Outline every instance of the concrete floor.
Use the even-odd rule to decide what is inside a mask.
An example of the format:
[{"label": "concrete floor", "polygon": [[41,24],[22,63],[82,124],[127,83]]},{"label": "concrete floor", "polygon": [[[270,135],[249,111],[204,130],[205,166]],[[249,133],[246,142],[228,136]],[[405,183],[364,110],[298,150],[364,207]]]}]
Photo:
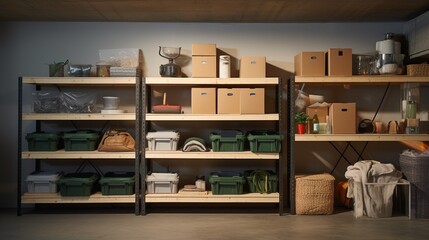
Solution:
[{"label": "concrete floor", "polygon": [[126,239],[163,240],[171,239],[178,240],[184,239],[189,240],[208,240],[212,239],[221,240],[232,239],[236,240],[267,239],[271,240],[280,239],[360,239],[364,240],[375,239],[379,240],[388,239],[429,239],[429,219],[409,220],[404,216],[381,219],[361,218],[356,220],[350,210],[326,216],[298,216],[289,215],[281,216],[271,213],[244,214],[240,213],[151,213],[145,216],[136,216],[131,213],[108,213],[104,212],[90,213],[69,212],[65,213],[38,213],[30,212],[18,217],[14,210],[1,210],[0,217],[0,238],[10,240],[30,240],[49,239],[62,240],[77,239],[81,240],[90,239],[108,240],[113,239],[128,240]]}]

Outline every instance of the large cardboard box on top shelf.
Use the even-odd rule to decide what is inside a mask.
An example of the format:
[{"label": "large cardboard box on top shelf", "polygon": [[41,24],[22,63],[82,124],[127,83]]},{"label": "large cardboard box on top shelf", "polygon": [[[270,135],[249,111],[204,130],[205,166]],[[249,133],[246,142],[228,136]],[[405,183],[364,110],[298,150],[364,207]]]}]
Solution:
[{"label": "large cardboard box on top shelf", "polygon": [[217,91],[217,113],[220,114],[240,114],[240,89],[238,88],[218,88]]},{"label": "large cardboard box on top shelf", "polygon": [[192,88],[191,91],[191,110],[192,114],[216,114],[216,88]]},{"label": "large cardboard box on top shelf", "polygon": [[243,114],[264,114],[265,112],[265,89],[263,88],[240,88],[240,113]]},{"label": "large cardboard box on top shelf", "polygon": [[325,76],[325,53],[323,52],[301,52],[294,57],[295,65],[295,75],[298,76],[312,77],[319,76]]},{"label": "large cardboard box on top shelf", "polygon": [[266,58],[263,56],[254,56],[252,57],[245,57],[241,58],[240,63],[240,78],[265,78],[266,76]]},{"label": "large cardboard box on top shelf", "polygon": [[329,116],[331,124],[331,128],[332,134],[356,134],[356,103],[332,103],[329,109]]},{"label": "large cardboard box on top shelf", "polygon": [[326,52],[327,64],[327,70],[328,76],[352,76],[352,49],[350,48],[329,48],[327,54]]},{"label": "large cardboard box on top shelf", "polygon": [[216,44],[192,44],[192,77],[217,77],[217,65],[216,48]]}]

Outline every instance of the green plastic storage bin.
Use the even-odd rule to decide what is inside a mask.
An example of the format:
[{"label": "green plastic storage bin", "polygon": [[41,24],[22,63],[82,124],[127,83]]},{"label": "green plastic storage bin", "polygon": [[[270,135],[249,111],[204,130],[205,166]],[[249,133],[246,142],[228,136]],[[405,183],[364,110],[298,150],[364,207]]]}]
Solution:
[{"label": "green plastic storage bin", "polygon": [[283,139],[283,136],[278,134],[277,132],[267,131],[253,131],[248,134],[247,138],[249,142],[251,152],[270,152],[274,153],[282,151],[281,150],[281,143]]},{"label": "green plastic storage bin", "polygon": [[247,190],[251,193],[273,193],[278,191],[278,177],[273,171],[269,170],[265,171],[265,170],[256,169],[258,170],[249,170],[245,171],[244,175],[246,179],[247,185]]},{"label": "green plastic storage bin", "polygon": [[91,131],[75,131],[77,132],[65,133],[64,136],[64,140],[65,150],[68,151],[92,151],[97,149],[99,141],[100,135],[99,133]]},{"label": "green plastic storage bin", "polygon": [[134,185],[135,187],[135,174],[132,172],[107,172],[99,181],[99,185],[100,183],[102,195],[129,195],[134,194],[135,190]]},{"label": "green plastic storage bin", "polygon": [[26,139],[28,144],[28,150],[31,151],[55,151],[62,147],[61,144],[61,139],[59,135],[55,133],[33,132],[35,133],[29,133],[26,135]]},{"label": "green plastic storage bin", "polygon": [[58,183],[60,188],[60,192],[61,196],[89,196],[93,193],[97,191],[97,186],[96,182],[99,180],[99,175],[95,173],[70,173],[61,178]]},{"label": "green plastic storage bin", "polygon": [[226,130],[224,131],[214,132],[210,134],[210,139],[212,143],[212,150],[215,152],[233,152],[244,151],[244,146],[245,136],[241,131],[235,130]]},{"label": "green plastic storage bin", "polygon": [[243,194],[244,192],[244,187],[245,181],[244,177],[237,173],[225,172],[221,172],[219,173],[212,173],[209,178],[209,181],[211,185],[211,190],[213,195],[225,195],[229,194],[234,195]]}]

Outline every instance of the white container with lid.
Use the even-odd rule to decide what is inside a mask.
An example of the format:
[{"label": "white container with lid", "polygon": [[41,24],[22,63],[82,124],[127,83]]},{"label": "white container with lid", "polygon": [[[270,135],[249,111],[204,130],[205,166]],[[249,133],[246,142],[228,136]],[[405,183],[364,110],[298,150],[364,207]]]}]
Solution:
[{"label": "white container with lid", "polygon": [[153,173],[151,174],[146,176],[147,189],[147,193],[176,193],[179,191],[178,190],[177,186],[179,181],[179,177],[177,173]]},{"label": "white container with lid", "polygon": [[27,184],[28,192],[50,193],[53,193],[58,192],[57,185],[57,183],[61,176],[62,175],[58,173],[48,172],[36,172],[38,173],[33,173],[27,176],[26,180]]},{"label": "white container with lid", "polygon": [[159,131],[155,132],[149,132],[146,137],[148,141],[148,150],[156,150],[154,151],[161,150],[168,150],[173,151],[177,150],[177,143],[180,137],[180,136],[179,132],[175,131]]}]

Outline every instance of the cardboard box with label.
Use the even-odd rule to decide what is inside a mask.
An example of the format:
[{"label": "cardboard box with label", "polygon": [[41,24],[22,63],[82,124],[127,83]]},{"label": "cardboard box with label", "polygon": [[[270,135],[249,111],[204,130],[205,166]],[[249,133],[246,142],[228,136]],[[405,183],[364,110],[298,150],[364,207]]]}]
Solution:
[{"label": "cardboard box with label", "polygon": [[356,134],[356,103],[332,103],[329,109],[329,117],[331,124],[331,130],[332,134]]},{"label": "cardboard box with label", "polygon": [[329,105],[327,106],[311,106],[311,105],[307,107],[306,110],[307,115],[311,118],[313,117],[316,112],[319,120],[319,123],[326,123],[327,116],[329,115]]},{"label": "cardboard box with label", "polygon": [[218,88],[217,91],[217,113],[220,114],[240,114],[240,89],[238,88]]},{"label": "cardboard box with label", "polygon": [[298,76],[325,76],[325,52],[302,52],[298,54],[297,54],[294,59],[295,63],[295,75]]},{"label": "cardboard box with label", "polygon": [[192,114],[216,114],[216,88],[192,88],[191,91],[191,110]]},{"label": "cardboard box with label", "polygon": [[264,114],[265,112],[265,89],[263,88],[241,88],[240,91],[240,113],[243,114]]},{"label": "cardboard box with label", "polygon": [[256,56],[254,57],[245,57],[241,58],[240,63],[240,78],[265,78],[266,76],[266,58],[262,56]]},{"label": "cardboard box with label", "polygon": [[326,54],[327,56],[327,70],[328,76],[352,76],[352,49],[350,48],[330,48]]},{"label": "cardboard box with label", "polygon": [[192,44],[192,77],[217,77],[217,63],[216,48],[216,44]]}]

